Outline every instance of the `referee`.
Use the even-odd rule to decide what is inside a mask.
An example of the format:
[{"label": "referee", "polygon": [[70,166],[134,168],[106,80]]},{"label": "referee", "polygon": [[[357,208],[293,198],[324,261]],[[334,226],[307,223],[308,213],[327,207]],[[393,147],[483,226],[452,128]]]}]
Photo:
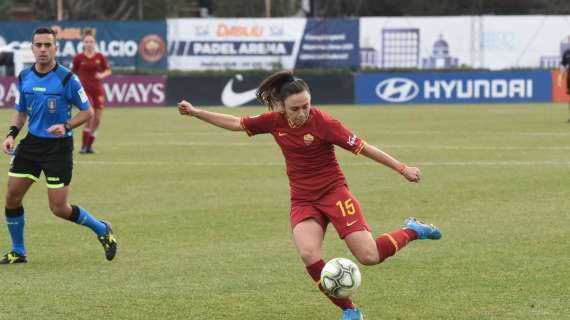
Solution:
[{"label": "referee", "polygon": [[[0,258],[0,264],[27,263],[24,241],[24,210],[22,202],[32,183],[39,181],[42,170],[46,178],[49,206],[54,215],[87,227],[95,232],[104,249],[107,260],[113,260],[118,246],[109,223],[97,219],[84,209],[76,205],[70,205],[67,198],[69,192],[73,163],[72,155],[73,145],[72,129],[88,121],[93,116],[93,110],[77,77],[66,68],[55,62],[57,48],[56,33],[47,27],[40,27],[32,33],[32,49],[36,63],[31,67],[22,71],[18,77],[19,98],[16,104],[16,112],[11,121],[9,132],[3,143],[4,153],[15,154],[10,168],[5,202],[6,221],[12,242],[12,250]],[[14,151],[15,139],[24,124],[29,117],[28,133]],[[71,108],[74,104],[80,111],[71,118]]]},{"label": "referee", "polygon": [[[570,95],[570,73],[568,72],[570,65],[570,48],[569,48],[564,51],[560,65],[560,70],[557,83],[559,87],[561,87],[564,74],[565,72],[566,74],[566,89],[567,95]],[[570,111],[570,100],[569,102],[569,113]],[[570,117],[568,120],[569,124],[570,122]]]}]

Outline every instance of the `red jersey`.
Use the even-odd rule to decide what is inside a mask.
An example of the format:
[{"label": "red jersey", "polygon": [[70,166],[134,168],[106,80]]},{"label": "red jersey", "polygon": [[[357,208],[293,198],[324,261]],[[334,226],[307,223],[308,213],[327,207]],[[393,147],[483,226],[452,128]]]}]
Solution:
[{"label": "red jersey", "polygon": [[282,150],[285,159],[291,192],[291,201],[296,202],[315,201],[331,189],[339,186],[346,185],[345,177],[337,161],[334,150],[334,144],[359,155],[364,146],[364,142],[341,123],[326,113],[316,108],[312,107],[309,114],[309,119],[300,127],[295,127],[289,123],[284,114],[277,112],[268,112],[255,116],[241,118],[241,125],[249,136],[265,133],[270,133]]},{"label": "red jersey", "polygon": [[101,80],[95,78],[95,74],[109,69],[107,61],[103,54],[97,52],[89,59],[84,53],[80,53],[75,56],[72,62],[72,72],[77,74],[85,90],[88,94],[92,93],[96,95],[100,94],[103,90]]}]

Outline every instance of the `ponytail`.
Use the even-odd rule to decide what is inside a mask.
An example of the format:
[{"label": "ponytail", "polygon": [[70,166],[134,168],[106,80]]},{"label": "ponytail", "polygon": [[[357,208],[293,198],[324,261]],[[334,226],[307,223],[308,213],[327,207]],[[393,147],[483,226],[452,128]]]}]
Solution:
[{"label": "ponytail", "polygon": [[274,111],[284,104],[282,103],[291,95],[305,91],[310,92],[308,86],[304,80],[295,77],[292,72],[288,70],[280,71],[273,74],[264,79],[259,86],[257,91],[256,96],[259,101],[268,106],[269,111]]}]

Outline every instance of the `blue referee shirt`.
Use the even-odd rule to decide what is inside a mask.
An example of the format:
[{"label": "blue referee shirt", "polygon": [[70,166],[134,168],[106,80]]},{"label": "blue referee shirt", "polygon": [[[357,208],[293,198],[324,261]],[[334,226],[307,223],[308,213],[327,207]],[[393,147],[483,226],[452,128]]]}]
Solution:
[{"label": "blue referee shirt", "polygon": [[[22,71],[19,76],[19,98],[16,104],[17,111],[27,113],[29,121],[28,128],[29,133],[35,136],[45,138],[62,138],[48,132],[47,129],[54,124],[65,124],[71,117],[71,109],[73,104],[81,110],[86,110],[91,106],[78,77],[68,69],[58,64],[57,64],[50,72],[43,74],[36,72],[35,65]],[[72,136],[71,130],[66,136]]]}]

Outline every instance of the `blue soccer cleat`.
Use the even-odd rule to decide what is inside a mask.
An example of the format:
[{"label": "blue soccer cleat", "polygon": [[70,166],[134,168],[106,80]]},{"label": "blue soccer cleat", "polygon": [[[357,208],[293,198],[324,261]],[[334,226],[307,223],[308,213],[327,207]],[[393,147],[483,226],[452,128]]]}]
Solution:
[{"label": "blue soccer cleat", "polygon": [[361,311],[355,308],[356,309],[346,309],[344,310],[341,318],[339,319],[342,320],[362,320],[364,319],[363,315]]},{"label": "blue soccer cleat", "polygon": [[437,227],[432,224],[429,225],[418,220],[415,218],[411,217],[404,220],[404,227],[413,230],[417,233],[418,239],[428,239],[437,240],[442,237],[441,231]]}]

